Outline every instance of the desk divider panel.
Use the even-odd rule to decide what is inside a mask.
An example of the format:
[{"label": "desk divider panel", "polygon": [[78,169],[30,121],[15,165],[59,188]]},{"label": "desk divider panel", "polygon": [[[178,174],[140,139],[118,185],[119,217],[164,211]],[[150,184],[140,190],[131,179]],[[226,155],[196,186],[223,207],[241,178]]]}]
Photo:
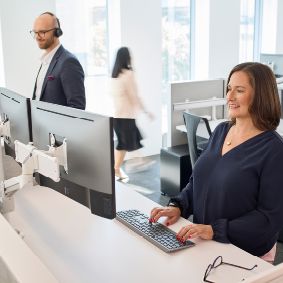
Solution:
[{"label": "desk divider panel", "polygon": [[[176,126],[184,124],[183,115],[183,111],[173,111],[173,104],[178,103],[185,102],[186,98],[190,101],[197,101],[201,100],[210,99],[213,97],[221,98],[226,97],[226,79],[214,79],[194,81],[178,82],[172,82],[167,84],[167,97],[168,115],[167,113],[168,122],[167,147],[180,145],[187,144],[187,139],[186,135],[177,130]],[[212,111],[211,107],[203,108],[190,110],[190,113],[201,116],[204,115],[211,115]],[[227,111],[224,110],[222,106],[218,106],[216,110],[216,115],[217,119],[223,119],[224,116],[227,117]]]}]

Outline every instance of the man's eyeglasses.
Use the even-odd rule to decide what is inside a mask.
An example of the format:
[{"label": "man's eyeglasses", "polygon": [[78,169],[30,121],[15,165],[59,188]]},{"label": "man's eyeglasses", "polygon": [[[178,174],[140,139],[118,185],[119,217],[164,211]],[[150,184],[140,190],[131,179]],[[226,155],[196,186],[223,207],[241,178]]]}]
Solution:
[{"label": "man's eyeglasses", "polygon": [[247,268],[232,264],[223,262],[222,257],[223,256],[219,256],[214,260],[213,264],[211,264],[207,267],[203,280],[204,282],[215,283],[215,282],[207,280],[207,278],[213,268],[216,268],[221,265],[224,264],[232,266],[239,268],[240,268],[251,271],[252,270],[256,267],[258,266],[256,265],[250,269],[248,268]]},{"label": "man's eyeglasses", "polygon": [[38,32],[31,30],[33,31],[30,31],[31,36],[32,36],[34,39],[37,33],[40,37],[44,37],[45,36],[45,32],[46,33],[53,30],[57,29],[58,28],[54,28],[46,31],[38,31]]}]

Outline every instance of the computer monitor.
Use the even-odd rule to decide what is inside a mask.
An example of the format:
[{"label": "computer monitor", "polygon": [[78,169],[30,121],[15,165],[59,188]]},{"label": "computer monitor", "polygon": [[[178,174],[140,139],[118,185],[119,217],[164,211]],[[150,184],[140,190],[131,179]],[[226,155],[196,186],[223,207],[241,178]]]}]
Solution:
[{"label": "computer monitor", "polygon": [[267,64],[270,63],[272,64],[273,62],[273,71],[276,77],[282,77],[283,75],[283,54],[274,54],[260,53],[260,62],[263,63]]},{"label": "computer monitor", "polygon": [[41,175],[35,176],[42,186],[49,187],[90,208],[92,213],[112,220],[116,215],[115,192],[114,159],[113,118],[97,114],[58,105],[37,101],[31,101],[31,110],[33,137],[34,146],[41,150],[48,150],[48,145],[51,145],[51,137],[55,137],[55,144],[59,146],[64,143],[66,144],[67,160],[67,167],[61,166],[60,181],[57,183]]},{"label": "computer monitor", "polygon": [[31,119],[30,114],[30,99],[26,97],[5,88],[0,88],[0,101],[1,117],[2,121],[9,121],[10,137],[4,135],[4,141],[5,153],[11,157],[15,158],[15,148],[14,141],[18,140],[25,144],[29,143],[32,139]]}]

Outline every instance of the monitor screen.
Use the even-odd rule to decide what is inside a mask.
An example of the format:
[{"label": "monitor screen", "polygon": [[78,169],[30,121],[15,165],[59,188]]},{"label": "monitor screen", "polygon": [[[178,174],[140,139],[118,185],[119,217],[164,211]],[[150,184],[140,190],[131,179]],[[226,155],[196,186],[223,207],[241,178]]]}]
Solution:
[{"label": "monitor screen", "polygon": [[40,185],[52,188],[61,193],[90,208],[92,213],[106,218],[112,219],[116,216],[115,193],[114,160],[113,119],[114,118],[58,105],[37,101],[31,101],[31,110],[33,137],[34,146],[41,150],[48,150],[48,147],[55,141],[55,146],[59,146],[64,143],[66,147],[66,166],[61,166],[60,171],[60,182],[56,183],[49,179],[41,175],[37,175],[37,181],[39,178]]},{"label": "monitor screen", "polygon": [[18,140],[25,144],[29,143],[32,139],[31,121],[30,112],[30,99],[5,88],[0,88],[0,98],[1,120],[4,121],[9,121],[10,131],[10,137],[4,135],[4,139],[5,153],[11,157],[15,158],[15,148],[14,141]]}]

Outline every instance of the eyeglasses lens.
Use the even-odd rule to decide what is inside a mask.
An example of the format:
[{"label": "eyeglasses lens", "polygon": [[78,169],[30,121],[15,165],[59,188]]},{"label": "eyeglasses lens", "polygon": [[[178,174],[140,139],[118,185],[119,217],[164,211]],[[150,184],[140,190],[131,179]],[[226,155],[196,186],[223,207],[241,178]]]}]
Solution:
[{"label": "eyeglasses lens", "polygon": [[211,263],[207,268],[205,274],[204,278],[205,280],[208,276],[212,268],[212,267]]},{"label": "eyeglasses lens", "polygon": [[222,264],[222,256],[220,256],[216,258],[212,265],[213,267],[214,268],[215,268]]},{"label": "eyeglasses lens", "polygon": [[35,38],[37,33],[39,36],[40,37],[44,37],[45,33],[46,32],[41,31],[37,32],[33,31],[30,31],[31,36],[34,38]]}]

